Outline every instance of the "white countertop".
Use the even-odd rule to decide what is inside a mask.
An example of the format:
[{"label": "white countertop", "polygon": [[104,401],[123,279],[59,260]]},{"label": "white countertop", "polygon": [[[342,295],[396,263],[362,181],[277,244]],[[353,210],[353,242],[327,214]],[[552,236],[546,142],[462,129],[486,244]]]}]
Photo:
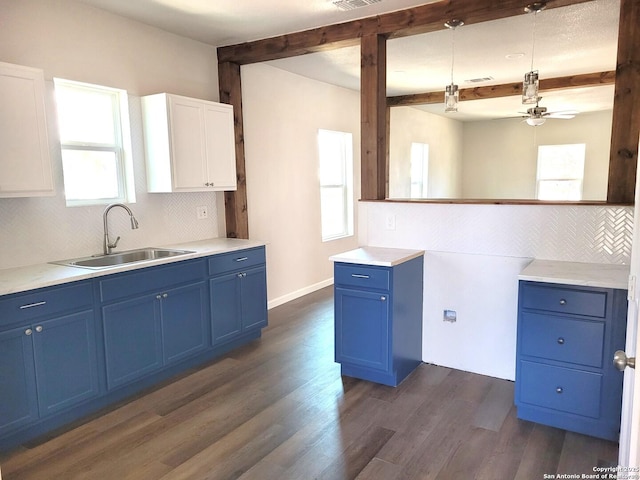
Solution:
[{"label": "white countertop", "polygon": [[[0,270],[0,295],[4,295],[14,293],[81,280],[158,265],[202,257],[214,254],[229,252],[242,249],[264,246],[264,242],[240,239],[214,238],[200,241],[168,245],[153,245],[153,247],[186,250],[194,252],[177,256],[127,264],[97,270],[46,263]],[[57,261],[63,259],[51,259]]]},{"label": "white countertop", "polygon": [[337,262],[349,263],[389,267],[394,266],[420,256],[424,255],[424,250],[412,250],[392,248],[366,246],[353,250],[331,256],[330,260]]},{"label": "white countertop", "polygon": [[600,264],[541,260],[533,260],[519,275],[519,280],[576,285],[628,290],[629,265]]}]

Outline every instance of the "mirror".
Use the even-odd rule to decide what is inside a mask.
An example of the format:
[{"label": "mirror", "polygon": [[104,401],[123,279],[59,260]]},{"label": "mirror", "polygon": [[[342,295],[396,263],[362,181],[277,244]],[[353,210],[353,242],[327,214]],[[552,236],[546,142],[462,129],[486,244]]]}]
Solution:
[{"label": "mirror", "polygon": [[[461,101],[458,113],[445,115],[440,94],[437,104],[391,108],[390,119],[388,198],[411,198],[536,199],[537,145],[586,143],[583,199],[604,201],[606,196],[613,96],[613,84],[560,90],[542,91],[540,105],[552,112],[575,109],[579,112],[573,120],[548,119],[541,127],[532,127],[521,121],[530,105],[522,105],[519,93],[515,96],[479,100]],[[616,66],[619,0],[599,0],[560,8],[461,27],[454,32],[447,30],[387,40],[387,96],[412,95],[425,92],[441,92],[451,80],[452,66],[454,79],[461,89],[522,82],[523,74],[532,69],[539,70],[541,80],[568,77],[578,74],[614,71]],[[360,47],[348,47],[267,62],[275,67],[354,90],[359,90],[360,72]],[[429,164],[426,173],[426,188],[411,195],[411,143],[427,144]],[[420,175],[415,167],[413,176]]]},{"label": "mirror", "polygon": [[[580,198],[562,197],[568,199],[606,201],[614,85],[608,84],[540,92],[540,104],[550,112],[577,111],[573,119],[546,119],[543,125],[534,127],[526,124],[527,109],[536,105],[522,105],[520,96],[460,101],[457,113],[445,114],[443,103],[392,107],[390,111],[389,164],[388,198],[501,199],[538,199],[538,146],[545,145],[584,144],[584,164]],[[539,70],[541,80],[581,74],[616,70],[619,1],[603,0],[525,15],[411,37],[389,40],[388,45],[388,88],[390,96],[409,95],[419,89],[423,92],[442,91],[452,78],[461,90],[490,85],[520,82],[526,71]],[[425,58],[416,64],[416,42],[421,43]],[[556,183],[560,190],[565,183],[560,177]]]}]

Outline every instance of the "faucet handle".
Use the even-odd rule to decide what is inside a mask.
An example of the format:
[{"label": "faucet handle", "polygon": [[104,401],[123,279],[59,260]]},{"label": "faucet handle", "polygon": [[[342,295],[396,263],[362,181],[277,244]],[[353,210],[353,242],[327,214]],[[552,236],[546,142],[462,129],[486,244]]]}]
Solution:
[{"label": "faucet handle", "polygon": [[121,237],[119,235],[114,242],[108,245],[109,248],[116,248],[119,241]]}]

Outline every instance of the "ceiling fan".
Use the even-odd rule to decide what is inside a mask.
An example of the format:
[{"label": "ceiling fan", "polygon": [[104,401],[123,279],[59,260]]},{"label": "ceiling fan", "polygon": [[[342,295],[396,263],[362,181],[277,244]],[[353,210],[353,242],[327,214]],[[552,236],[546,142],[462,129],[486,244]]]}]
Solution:
[{"label": "ceiling fan", "polygon": [[528,125],[537,126],[544,124],[547,118],[560,119],[573,119],[579,112],[575,110],[570,110],[554,112],[547,112],[547,108],[539,106],[539,102],[543,97],[538,97],[536,101],[536,106],[528,109],[527,112],[519,112],[524,113],[528,115],[523,117]]}]

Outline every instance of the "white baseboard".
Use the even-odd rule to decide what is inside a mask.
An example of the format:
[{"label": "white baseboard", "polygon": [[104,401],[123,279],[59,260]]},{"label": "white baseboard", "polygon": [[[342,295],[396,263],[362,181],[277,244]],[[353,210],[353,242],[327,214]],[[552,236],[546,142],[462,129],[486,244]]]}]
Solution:
[{"label": "white baseboard", "polygon": [[333,277],[328,279],[292,292],[269,301],[268,302],[268,310],[313,292],[319,290],[328,286],[333,285],[334,281]]}]

